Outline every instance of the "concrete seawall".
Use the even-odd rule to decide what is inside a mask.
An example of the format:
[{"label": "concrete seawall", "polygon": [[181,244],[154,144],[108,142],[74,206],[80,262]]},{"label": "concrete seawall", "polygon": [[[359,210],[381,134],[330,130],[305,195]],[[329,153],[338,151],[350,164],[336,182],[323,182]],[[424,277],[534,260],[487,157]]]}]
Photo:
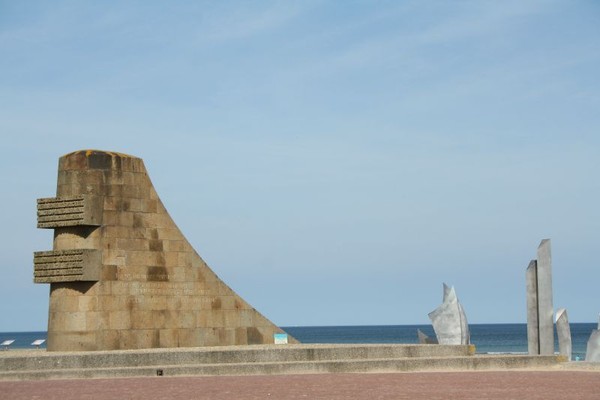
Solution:
[{"label": "concrete seawall", "polygon": [[229,346],[225,347],[134,350],[82,352],[9,351],[0,353],[0,380],[56,379],[79,378],[163,376],[253,375],[323,373],[429,371],[485,370],[498,369],[544,368],[559,365],[561,358],[556,356],[498,355],[476,355],[473,346],[415,345],[381,344],[362,345],[317,344],[303,345],[288,345]]}]

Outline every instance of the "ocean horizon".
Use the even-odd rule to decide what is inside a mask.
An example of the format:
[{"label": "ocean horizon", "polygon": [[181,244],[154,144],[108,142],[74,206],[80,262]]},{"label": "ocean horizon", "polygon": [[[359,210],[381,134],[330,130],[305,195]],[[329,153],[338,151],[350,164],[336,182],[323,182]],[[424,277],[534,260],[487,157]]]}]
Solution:
[{"label": "ocean horizon", "polygon": [[[281,326],[283,330],[303,343],[351,344],[356,343],[386,343],[411,344],[418,343],[417,330],[421,330],[430,337],[435,337],[432,325],[349,325],[345,326]],[[527,323],[502,323],[500,324],[470,324],[471,342],[475,345],[477,353],[527,353]],[[592,331],[598,327],[597,323],[570,323],[573,352],[572,356],[573,360],[584,360],[588,340]],[[21,349],[36,348],[32,344],[35,340],[47,339],[47,331],[30,331],[28,332],[0,332],[0,344],[6,340],[15,340],[7,349]],[[555,348],[558,352],[558,342],[555,334]],[[44,349],[47,343],[43,343],[40,348]]]}]

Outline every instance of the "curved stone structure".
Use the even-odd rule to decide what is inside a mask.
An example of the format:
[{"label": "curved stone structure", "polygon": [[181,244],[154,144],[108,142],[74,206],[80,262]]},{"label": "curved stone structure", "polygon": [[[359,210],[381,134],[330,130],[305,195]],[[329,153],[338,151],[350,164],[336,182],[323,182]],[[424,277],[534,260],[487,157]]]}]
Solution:
[{"label": "curved stone structure", "polygon": [[50,294],[47,348],[53,351],[99,350],[258,344],[273,343],[275,333],[285,333],[245,302],[214,273],[194,250],[170,217],[155,191],[141,159],[120,153],[89,150],[73,152],[59,159],[57,197],[38,200],[38,228],[54,229],[53,250],[34,253],[34,283],[50,283]]}]

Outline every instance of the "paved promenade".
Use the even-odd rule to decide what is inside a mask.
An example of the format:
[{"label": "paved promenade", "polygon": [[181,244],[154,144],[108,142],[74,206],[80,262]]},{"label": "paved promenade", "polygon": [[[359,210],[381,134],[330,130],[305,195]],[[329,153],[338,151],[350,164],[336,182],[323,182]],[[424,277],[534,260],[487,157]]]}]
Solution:
[{"label": "paved promenade", "polygon": [[600,399],[600,374],[596,371],[566,371],[437,372],[417,373],[331,374],[309,375],[186,377],[163,377],[141,378],[0,382],[0,399],[84,400],[89,399],[214,399],[334,399],[414,399],[443,400],[454,399],[469,400],[496,399],[551,400]]}]

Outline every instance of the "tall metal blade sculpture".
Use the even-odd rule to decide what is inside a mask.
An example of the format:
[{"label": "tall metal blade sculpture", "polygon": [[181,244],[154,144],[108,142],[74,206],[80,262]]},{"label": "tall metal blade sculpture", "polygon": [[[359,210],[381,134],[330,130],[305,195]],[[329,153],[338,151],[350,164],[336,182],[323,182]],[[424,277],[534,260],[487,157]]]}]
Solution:
[{"label": "tall metal blade sculpture", "polygon": [[596,362],[600,362],[600,322],[599,320],[598,329],[593,330],[587,343],[587,345],[585,361]]},{"label": "tall metal blade sculpture", "polygon": [[442,304],[428,315],[432,322],[433,327],[437,337],[439,344],[462,345],[470,344],[470,334],[467,320],[464,309],[458,300],[454,287],[448,287],[444,282],[443,287],[443,300]]},{"label": "tall metal blade sculpture", "polygon": [[570,361],[572,357],[572,344],[570,326],[568,321],[568,317],[566,309],[562,308],[557,311],[556,316],[556,327],[559,345],[559,351],[561,355],[566,357]]}]

